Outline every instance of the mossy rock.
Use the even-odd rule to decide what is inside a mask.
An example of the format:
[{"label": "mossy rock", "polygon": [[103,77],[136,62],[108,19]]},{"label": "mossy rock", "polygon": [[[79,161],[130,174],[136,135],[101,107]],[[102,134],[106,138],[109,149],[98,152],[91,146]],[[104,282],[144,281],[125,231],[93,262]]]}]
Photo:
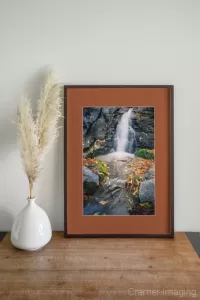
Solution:
[{"label": "mossy rock", "polygon": [[136,152],[136,156],[146,159],[148,159],[153,160],[154,158],[154,150],[144,149],[140,149]]},{"label": "mossy rock", "polygon": [[97,174],[98,174],[100,178],[100,182],[104,181],[104,180],[108,175],[109,177],[108,167],[107,169],[107,164],[101,161],[97,161],[99,162],[93,167],[93,171]]},{"label": "mossy rock", "polygon": [[90,195],[94,194],[94,192],[98,189],[99,185],[99,176],[93,172],[93,171],[88,168],[84,166],[83,169],[83,182],[84,194]]},{"label": "mossy rock", "polygon": [[109,174],[107,166],[107,164],[100,161],[98,161],[97,168],[106,176],[110,175]]}]

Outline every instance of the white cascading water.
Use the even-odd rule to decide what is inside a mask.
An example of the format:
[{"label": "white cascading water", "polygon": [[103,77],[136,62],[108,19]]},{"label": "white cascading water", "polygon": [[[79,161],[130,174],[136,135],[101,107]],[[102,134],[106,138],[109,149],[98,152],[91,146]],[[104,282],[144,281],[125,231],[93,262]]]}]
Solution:
[{"label": "white cascading water", "polygon": [[132,115],[132,108],[130,108],[127,112],[123,114],[119,123],[117,126],[117,152],[126,152],[126,148],[128,143],[129,127],[130,120]]},{"label": "white cascading water", "polygon": [[134,154],[126,152],[127,148],[128,142],[130,143],[129,138],[129,131],[133,133],[134,136],[135,134],[134,130],[131,126],[130,128],[130,120],[133,116],[132,108],[131,107],[128,111],[123,114],[117,126],[116,131],[116,135],[117,143],[116,152],[113,152],[105,155],[99,156],[96,158],[103,161],[110,161],[114,159],[120,160],[122,159],[124,160],[135,157],[134,156]]}]

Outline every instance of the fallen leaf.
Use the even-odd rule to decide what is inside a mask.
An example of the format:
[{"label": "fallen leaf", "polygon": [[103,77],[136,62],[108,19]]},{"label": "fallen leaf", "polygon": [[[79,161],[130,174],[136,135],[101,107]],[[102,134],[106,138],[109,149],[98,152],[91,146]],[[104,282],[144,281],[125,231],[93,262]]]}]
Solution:
[{"label": "fallen leaf", "polygon": [[106,203],[106,201],[103,201],[103,200],[99,202],[100,204],[105,205]]}]

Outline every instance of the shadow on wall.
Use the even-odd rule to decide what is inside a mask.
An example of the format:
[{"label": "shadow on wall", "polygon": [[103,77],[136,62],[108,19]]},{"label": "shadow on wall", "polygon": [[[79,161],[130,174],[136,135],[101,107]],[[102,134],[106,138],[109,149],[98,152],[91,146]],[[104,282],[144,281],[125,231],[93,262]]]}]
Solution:
[{"label": "shadow on wall", "polygon": [[[54,231],[60,231],[64,229],[64,158],[64,118],[61,118],[59,122],[59,135],[57,140],[53,147],[47,155],[44,160],[42,166],[42,170],[40,176],[36,185],[36,194],[38,195],[37,204],[43,208],[47,213]],[[63,87],[61,92],[62,100],[63,98]],[[64,104],[62,114],[64,115]]]},{"label": "shadow on wall", "polygon": [[[64,165],[63,161],[64,135],[64,119],[62,118],[59,125],[60,128],[57,142],[46,156],[42,165],[42,170],[38,180],[35,186],[36,203],[44,209],[50,218],[53,230],[63,230],[64,226],[64,205],[63,201],[64,197]],[[1,184],[2,188],[0,190],[1,197],[0,204],[1,202],[0,211],[0,231],[10,231],[15,217],[18,213],[26,204],[25,199],[28,195],[28,186],[20,159],[20,155],[16,141],[16,126],[10,122],[12,126],[11,131],[6,134],[5,138],[1,143],[0,152],[2,151],[1,147],[7,147],[7,153],[5,158],[4,156],[4,164],[2,164],[1,173],[5,172],[5,177]],[[41,69],[31,77],[25,86],[29,87],[25,90],[31,95],[33,104],[36,108],[36,102],[42,85],[44,81],[45,69]],[[15,189],[16,190],[11,189],[8,183],[10,179]],[[15,142],[15,145],[11,145],[12,137]],[[11,203],[6,202],[6,198],[10,199]],[[0,155],[0,164],[2,158]],[[19,99],[15,102],[18,103]],[[37,90],[35,90],[37,85]]]},{"label": "shadow on wall", "polygon": [[[55,145],[56,148],[53,154],[53,173],[55,184],[54,182],[54,187],[52,191],[52,196],[54,200],[53,203],[53,208],[51,211],[51,215],[50,217],[52,221],[52,228],[56,230],[64,230],[64,128],[60,128],[59,137],[56,146]],[[63,120],[61,120],[62,127],[64,124]]]},{"label": "shadow on wall", "polygon": [[14,216],[10,211],[0,207],[0,227],[1,231],[7,231],[9,227],[10,231],[11,230],[14,220]]},{"label": "shadow on wall", "polygon": [[63,230],[64,226],[64,164],[63,160],[64,136],[63,121],[62,119],[59,125],[61,126],[59,133],[59,136],[57,142],[46,156],[42,165],[42,170],[40,176],[36,185],[36,196],[37,200],[36,203],[44,209],[50,219],[51,224],[54,231],[58,231]]},{"label": "shadow on wall", "polygon": [[[11,116],[5,116],[3,120],[0,122],[2,122],[0,128],[0,164],[17,146],[16,124],[15,123],[17,106],[20,100],[20,94],[15,96],[15,98],[13,102],[15,105],[11,114]],[[33,114],[37,113],[36,112],[36,106],[37,100],[39,97],[42,84],[43,86],[45,76],[47,71],[49,70],[49,66],[46,66],[39,69],[33,74],[31,75],[22,87],[22,92],[27,93],[30,99],[31,99],[31,103],[33,108]]]}]

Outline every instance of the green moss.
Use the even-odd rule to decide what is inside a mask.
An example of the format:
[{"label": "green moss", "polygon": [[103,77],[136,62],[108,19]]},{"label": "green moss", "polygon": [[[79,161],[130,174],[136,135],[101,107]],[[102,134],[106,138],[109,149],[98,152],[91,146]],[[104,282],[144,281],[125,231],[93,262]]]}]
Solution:
[{"label": "green moss", "polygon": [[100,176],[100,182],[103,182],[106,177],[109,176],[108,167],[107,169],[107,164],[100,161],[98,161],[98,162],[94,169],[96,173]]},{"label": "green moss", "polygon": [[148,208],[152,207],[152,202],[145,202],[144,203],[140,203],[138,204],[142,207]]},{"label": "green moss", "polygon": [[103,182],[106,177],[109,176],[109,172],[108,169],[107,164],[101,161],[99,161],[95,159],[94,163],[90,162],[92,163],[86,166],[89,168],[95,173],[99,175],[100,182]]},{"label": "green moss", "polygon": [[110,175],[109,174],[108,169],[106,163],[104,163],[100,161],[99,161],[97,165],[97,166],[102,173],[106,176]]},{"label": "green moss", "polygon": [[150,159],[153,160],[154,158],[154,150],[144,149],[140,149],[136,152],[136,156],[146,159]]}]

